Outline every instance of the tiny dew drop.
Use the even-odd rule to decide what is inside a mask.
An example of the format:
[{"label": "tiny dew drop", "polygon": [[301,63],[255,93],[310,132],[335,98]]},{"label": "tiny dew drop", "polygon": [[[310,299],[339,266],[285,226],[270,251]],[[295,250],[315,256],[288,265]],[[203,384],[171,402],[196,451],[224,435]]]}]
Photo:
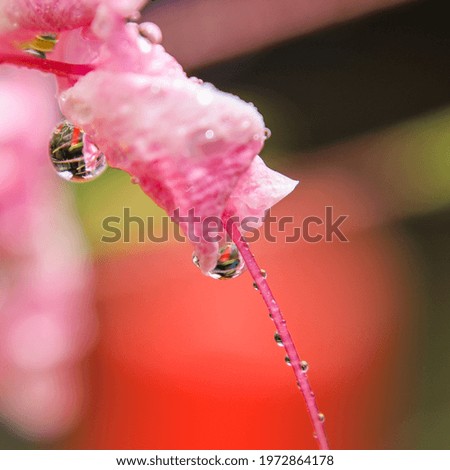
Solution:
[{"label": "tiny dew drop", "polygon": [[208,140],[212,140],[214,138],[214,134],[215,135],[213,130],[210,129],[205,132],[205,138]]},{"label": "tiny dew drop", "polygon": [[302,371],[306,373],[307,372],[309,368],[309,364],[305,361],[303,359],[300,363],[300,364]]},{"label": "tiny dew drop", "polygon": [[271,136],[271,130],[269,128],[265,128],[264,131],[264,136],[265,140],[269,139]]},{"label": "tiny dew drop", "polygon": [[274,335],[275,342],[276,342],[278,346],[282,347],[283,345],[282,339],[278,332],[277,331]]},{"label": "tiny dew drop", "polygon": [[[217,262],[216,266],[206,274],[213,279],[232,279],[237,277],[245,271],[245,263],[239,251],[234,243],[230,242],[222,246],[219,250]],[[199,260],[195,253],[193,255],[193,263],[198,267],[200,267]]]},{"label": "tiny dew drop", "polygon": [[291,358],[290,360],[289,356],[285,356],[285,361],[288,366],[289,366],[293,365],[291,363]]},{"label": "tiny dew drop", "polygon": [[[261,275],[263,278],[264,279],[268,278],[267,277],[267,273],[265,269],[261,269],[260,271]],[[253,282],[253,285],[254,289],[258,291],[259,290],[258,286],[256,282]]]},{"label": "tiny dew drop", "polygon": [[140,35],[147,39],[150,43],[155,44],[160,44],[162,40],[162,34],[160,28],[156,24],[149,22],[146,22],[139,24],[138,29]]},{"label": "tiny dew drop", "polygon": [[135,11],[130,14],[127,19],[132,22],[137,22],[141,17],[141,13],[139,11]]},{"label": "tiny dew drop", "polygon": [[50,160],[58,175],[67,181],[78,182],[84,182],[93,180],[105,171],[107,165],[105,156],[89,138],[82,129],[78,128],[68,121],[63,121],[54,129],[49,146]]},{"label": "tiny dew drop", "polygon": [[192,258],[193,263],[196,267],[200,268],[200,266],[199,259],[195,253],[193,253]]},{"label": "tiny dew drop", "polygon": [[324,414],[319,412],[317,416],[320,422],[324,422],[325,420],[325,416]]}]

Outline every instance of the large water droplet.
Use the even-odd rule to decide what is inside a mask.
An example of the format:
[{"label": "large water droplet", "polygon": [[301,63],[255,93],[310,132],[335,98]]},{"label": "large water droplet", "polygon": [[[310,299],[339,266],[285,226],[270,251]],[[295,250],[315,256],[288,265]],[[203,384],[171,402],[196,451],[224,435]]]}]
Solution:
[{"label": "large water droplet", "polygon": [[278,346],[282,347],[283,345],[282,339],[278,332],[277,331],[274,335],[275,342],[276,342]]},{"label": "large water droplet", "polygon": [[[246,267],[241,255],[235,244],[231,242],[222,246],[219,250],[217,263],[214,269],[213,269],[207,274],[214,279],[233,279],[243,273]],[[193,255],[193,263],[199,268],[199,260],[195,253]]]},{"label": "large water droplet", "polygon": [[102,174],[107,167],[106,159],[104,155],[98,148],[89,138],[82,129],[78,128],[68,121],[63,121],[54,130],[49,144],[50,158],[53,165],[59,176],[66,180],[74,182],[84,182],[92,180]]}]

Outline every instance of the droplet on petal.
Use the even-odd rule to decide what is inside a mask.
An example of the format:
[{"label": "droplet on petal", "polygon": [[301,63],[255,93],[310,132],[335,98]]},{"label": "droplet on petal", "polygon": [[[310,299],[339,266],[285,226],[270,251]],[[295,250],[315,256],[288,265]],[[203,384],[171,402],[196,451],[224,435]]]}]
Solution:
[{"label": "droplet on petal", "polygon": [[292,366],[290,357],[289,356],[285,356],[285,362],[288,366]]},{"label": "droplet on petal", "polygon": [[266,127],[264,130],[264,136],[265,140],[269,139],[271,136],[271,131],[270,129]]},{"label": "droplet on petal", "polygon": [[300,364],[302,371],[302,372],[306,373],[308,371],[309,365],[306,361],[302,360],[300,363]]},{"label": "droplet on petal", "polygon": [[68,121],[63,121],[54,129],[49,146],[50,157],[52,164],[59,176],[66,180],[74,182],[83,182],[92,180],[102,174],[107,167],[105,156],[89,138],[82,129],[78,128]]},{"label": "droplet on petal", "polygon": [[162,34],[160,28],[156,24],[149,22],[145,22],[138,25],[140,35],[144,37],[153,44],[160,44],[162,40]]},{"label": "droplet on petal", "polygon": [[320,422],[324,422],[325,420],[325,416],[324,414],[319,412],[318,415],[317,415]]},{"label": "droplet on petal", "polygon": [[205,138],[208,140],[210,140],[214,138],[214,131],[210,129],[205,132]]},{"label": "droplet on petal", "polygon": [[42,59],[46,59],[46,54],[52,52],[56,45],[58,41],[58,35],[51,33],[36,35],[32,40],[20,44],[20,48],[29,54],[34,55]]},{"label": "droplet on petal", "polygon": [[141,13],[138,11],[134,11],[136,12],[132,12],[128,17],[128,20],[132,22],[138,22],[141,17]]},{"label": "droplet on petal", "polygon": [[[214,279],[232,279],[237,277],[244,272],[246,266],[239,251],[234,243],[230,242],[222,246],[219,251],[216,267],[207,273],[208,276]],[[193,262],[198,268],[200,266],[198,257],[193,253]]]}]

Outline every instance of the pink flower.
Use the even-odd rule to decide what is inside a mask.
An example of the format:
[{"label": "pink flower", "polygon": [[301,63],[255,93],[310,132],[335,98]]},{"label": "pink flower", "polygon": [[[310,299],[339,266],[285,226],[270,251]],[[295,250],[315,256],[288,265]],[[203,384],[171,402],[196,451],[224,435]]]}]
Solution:
[{"label": "pink flower", "polygon": [[[57,31],[72,29],[61,33],[53,58],[72,63],[90,63],[96,68],[85,76],[60,80],[60,103],[63,114],[88,134],[105,154],[110,165],[128,172],[144,191],[172,216],[177,215],[181,226],[193,241],[202,270],[206,272],[213,268],[217,260],[218,243],[204,240],[204,220],[209,217],[221,219],[226,215],[242,218],[255,215],[260,219],[266,210],[294,189],[295,182],[267,168],[261,160],[255,158],[262,148],[267,135],[263,119],[254,106],[197,79],[187,77],[178,63],[158,43],[159,31],[155,25],[125,23],[122,18],[139,6],[139,2],[95,1],[74,2],[69,0],[56,2],[51,12],[46,6],[49,2],[19,2],[20,10],[12,10],[9,2],[0,3],[7,16],[19,25],[15,34],[23,34],[23,28]],[[187,221],[190,213],[196,219]],[[66,14],[67,22],[61,19]]]},{"label": "pink flower", "polygon": [[[88,74],[61,95],[61,109],[66,117],[84,129],[106,154],[110,165],[127,171],[139,183],[143,190],[172,216],[177,213],[180,224],[194,244],[202,270],[206,272],[213,268],[217,260],[218,243],[204,240],[204,219],[211,216],[221,219],[226,211],[241,218],[257,215],[260,219],[265,211],[294,189],[295,184],[292,180],[268,169],[259,158],[255,160],[265,141],[266,131],[262,117],[254,106],[198,80],[186,77],[179,64],[158,45],[143,39],[136,24],[126,24],[103,18],[103,31],[108,30],[96,70]],[[185,221],[192,209],[195,221]],[[251,191],[257,189],[257,198]],[[104,27],[105,23],[115,26]]]}]

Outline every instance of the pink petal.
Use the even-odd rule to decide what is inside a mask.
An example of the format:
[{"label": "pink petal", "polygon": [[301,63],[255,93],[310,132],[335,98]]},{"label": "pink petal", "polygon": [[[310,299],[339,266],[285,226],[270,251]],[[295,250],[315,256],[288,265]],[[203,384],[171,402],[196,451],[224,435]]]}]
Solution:
[{"label": "pink petal", "polygon": [[121,16],[125,17],[132,14],[144,4],[145,0],[0,0],[0,31],[18,27],[23,29],[36,30],[43,32],[55,32],[73,29],[90,24],[94,17],[98,6],[103,5],[111,9]]},{"label": "pink petal", "polygon": [[[61,106],[64,114],[90,134],[107,156],[111,165],[127,171],[138,179],[143,190],[148,194],[172,216],[177,208],[181,216],[187,216],[190,209],[195,209],[194,216],[202,219],[209,216],[221,218],[228,199],[239,178],[246,170],[264,143],[264,124],[261,116],[253,105],[245,103],[236,97],[219,91],[209,84],[201,84],[181,76],[175,78],[161,77],[158,69],[155,76],[125,73],[118,74],[96,71],[79,80],[77,84],[62,95]],[[211,243],[207,246],[200,242],[203,247],[201,263],[205,270],[212,268],[216,260],[217,244]],[[193,236],[202,236],[202,226],[200,222],[193,224]],[[165,55],[159,45],[154,55]]]},{"label": "pink petal", "polygon": [[240,221],[247,218],[249,223],[248,226],[259,227],[262,223],[262,219],[266,211],[293,191],[299,182],[295,181],[267,167],[261,158],[258,155],[252,162],[246,173],[242,175],[230,197],[227,206],[227,212],[238,217]]}]

